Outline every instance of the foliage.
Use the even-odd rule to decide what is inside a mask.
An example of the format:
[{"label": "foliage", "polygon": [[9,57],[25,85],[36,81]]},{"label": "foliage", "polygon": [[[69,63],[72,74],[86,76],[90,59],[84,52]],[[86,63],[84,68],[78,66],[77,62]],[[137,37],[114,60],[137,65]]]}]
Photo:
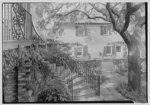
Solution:
[{"label": "foliage", "polygon": [[[39,91],[40,91],[45,87],[51,90],[52,89],[56,90],[56,91],[55,95],[59,96],[60,100],[65,101],[65,100],[69,100],[69,96],[68,91],[65,87],[61,80],[59,80],[56,76],[54,72],[53,73],[50,66],[49,68],[49,65],[50,63],[42,58],[40,50],[36,50],[31,47],[32,48],[22,48],[18,57],[18,50],[15,49],[15,50],[4,51],[3,54],[3,78],[4,78],[9,74],[12,72],[12,67],[13,69],[16,65],[17,66],[22,68],[22,70],[30,69],[30,79],[25,82],[27,82],[26,89],[27,87],[26,93],[27,93],[27,90],[31,90],[33,92],[30,94],[32,97],[37,97]],[[29,99],[30,96],[27,95],[29,94],[24,94],[24,98],[27,99]],[[44,48],[43,51],[44,53]],[[19,70],[21,70],[20,68]],[[34,101],[36,101],[35,99]],[[26,101],[27,103],[27,100]]]},{"label": "foliage", "polygon": [[55,102],[66,101],[70,100],[67,95],[66,97],[64,94],[65,94],[64,91],[59,91],[55,88],[50,88],[50,89],[42,91],[38,96],[38,98],[37,102]]},{"label": "foliage", "polygon": [[41,47],[40,52],[42,56],[42,58],[43,58],[47,61],[51,63],[57,63],[55,64],[60,65],[70,69],[72,71],[70,72],[76,73],[80,76],[84,78],[85,82],[88,82],[93,89],[97,90],[97,85],[99,85],[101,84],[97,82],[101,82],[98,80],[99,76],[97,76],[97,72],[95,70],[96,67],[101,66],[100,63],[100,61],[93,60],[89,61],[79,61],[72,58],[67,54],[62,51],[55,46],[51,46],[51,48],[50,46],[46,52],[46,50],[42,50],[42,49]]},{"label": "foliage", "polygon": [[2,53],[3,59],[2,57],[3,62],[2,66],[3,68],[3,72],[4,70],[3,75],[7,75],[7,73],[11,72],[12,68],[14,68],[17,64],[18,66],[18,51],[15,49],[11,50],[8,50]]},{"label": "foliage", "polygon": [[140,96],[137,92],[131,91],[133,92],[128,92],[127,89],[127,84],[123,82],[122,83],[118,84],[120,85],[115,89],[125,97],[136,102],[145,103],[147,103],[147,91],[145,86],[144,85],[141,89],[141,93]]}]

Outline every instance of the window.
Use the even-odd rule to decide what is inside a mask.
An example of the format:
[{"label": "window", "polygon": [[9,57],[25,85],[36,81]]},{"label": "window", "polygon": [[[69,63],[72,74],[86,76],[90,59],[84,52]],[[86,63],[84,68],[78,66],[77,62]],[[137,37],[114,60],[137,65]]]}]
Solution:
[{"label": "window", "polygon": [[79,36],[85,36],[86,34],[86,29],[85,25],[80,25],[76,26],[76,35]]},{"label": "window", "polygon": [[82,52],[77,52],[77,56],[83,55],[82,54]]},{"label": "window", "polygon": [[82,47],[77,47],[76,50],[76,54],[77,56],[81,56],[82,54]]},{"label": "window", "polygon": [[101,26],[101,35],[107,35],[107,27],[105,26]]},{"label": "window", "polygon": [[121,52],[121,46],[117,46],[116,48],[116,52]]},{"label": "window", "polygon": [[111,46],[106,46],[106,54],[111,54]]}]

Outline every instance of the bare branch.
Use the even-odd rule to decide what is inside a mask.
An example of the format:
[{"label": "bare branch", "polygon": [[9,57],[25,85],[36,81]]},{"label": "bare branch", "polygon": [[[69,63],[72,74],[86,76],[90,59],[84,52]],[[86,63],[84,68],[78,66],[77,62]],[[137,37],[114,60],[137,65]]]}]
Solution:
[{"label": "bare branch", "polygon": [[[105,13],[93,4],[91,2],[90,4],[95,10],[103,15],[107,18],[108,17],[106,13]],[[107,6],[105,5],[104,5],[105,7]],[[106,20],[109,21],[111,20]]]},{"label": "bare branch", "polygon": [[101,16],[93,16],[93,17],[86,13],[86,12],[79,10],[73,10],[63,15],[64,16],[68,16],[68,15],[73,13],[74,12],[79,12],[85,15],[85,17],[86,15],[88,19],[95,19],[99,18],[104,20],[107,21],[109,21],[107,19]]},{"label": "bare branch", "polygon": [[127,7],[125,19],[125,23],[123,29],[122,28],[121,33],[124,33],[127,29],[130,23],[130,16],[140,8],[144,3],[141,3],[136,5],[132,7],[132,3],[127,3],[126,6]]},{"label": "bare branch", "polygon": [[113,26],[114,30],[118,32],[119,34],[120,32],[119,28],[118,30],[117,28],[115,20],[113,16],[111,8],[110,9],[110,4],[108,3],[107,2],[106,7],[109,13]]},{"label": "bare branch", "polygon": [[145,23],[145,16],[144,16],[139,19],[137,24],[136,25],[140,27],[144,27],[143,26]]},{"label": "bare branch", "polygon": [[117,16],[118,19],[120,17],[119,13],[118,13],[113,9],[111,9],[112,13]]},{"label": "bare branch", "polygon": [[133,14],[135,12],[139,9],[142,8],[140,7],[144,5],[144,3],[140,3],[130,8],[128,8],[128,10],[129,14]]},{"label": "bare branch", "polygon": [[[96,2],[96,4],[100,4],[104,6],[105,8],[106,6],[106,4],[98,2]],[[91,2],[90,4],[92,4]]]}]

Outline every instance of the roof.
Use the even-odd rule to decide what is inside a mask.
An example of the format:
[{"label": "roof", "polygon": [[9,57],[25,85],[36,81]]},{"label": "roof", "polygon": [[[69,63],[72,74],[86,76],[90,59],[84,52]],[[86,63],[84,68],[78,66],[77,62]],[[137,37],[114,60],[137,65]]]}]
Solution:
[{"label": "roof", "polygon": [[74,46],[84,46],[80,43],[77,42],[73,43],[69,43],[69,45]]},{"label": "roof", "polygon": [[111,22],[103,20],[104,19],[89,19],[85,18],[83,19],[78,19],[74,22],[71,22],[70,19],[66,19],[65,21],[61,21],[62,24],[84,24],[82,23],[86,24],[84,23],[89,24],[110,24]]}]

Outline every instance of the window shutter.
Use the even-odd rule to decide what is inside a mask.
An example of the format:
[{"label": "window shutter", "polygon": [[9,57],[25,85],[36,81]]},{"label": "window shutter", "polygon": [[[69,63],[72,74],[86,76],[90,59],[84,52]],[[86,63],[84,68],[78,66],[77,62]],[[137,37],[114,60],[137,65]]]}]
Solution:
[{"label": "window shutter", "polygon": [[104,50],[103,55],[106,56],[106,46],[104,46],[104,48],[103,52]]},{"label": "window shutter", "polygon": [[76,58],[77,55],[77,48],[74,48],[74,54]]},{"label": "window shutter", "polygon": [[76,36],[78,36],[78,26],[74,27],[76,28]]},{"label": "window shutter", "polygon": [[83,56],[86,56],[88,52],[88,49],[87,45],[83,47]]},{"label": "window shutter", "polygon": [[115,55],[115,46],[113,44],[112,49],[112,54]]},{"label": "window shutter", "polygon": [[76,28],[76,36],[87,36],[88,34],[87,30],[87,26],[85,25],[78,25],[74,28]]},{"label": "window shutter", "polygon": [[89,35],[88,34],[87,25],[84,25],[85,30],[84,31],[85,36]]},{"label": "window shutter", "polygon": [[[102,26],[100,26],[100,34],[103,35],[102,28]],[[104,48],[105,48],[105,47],[104,46]]]}]

